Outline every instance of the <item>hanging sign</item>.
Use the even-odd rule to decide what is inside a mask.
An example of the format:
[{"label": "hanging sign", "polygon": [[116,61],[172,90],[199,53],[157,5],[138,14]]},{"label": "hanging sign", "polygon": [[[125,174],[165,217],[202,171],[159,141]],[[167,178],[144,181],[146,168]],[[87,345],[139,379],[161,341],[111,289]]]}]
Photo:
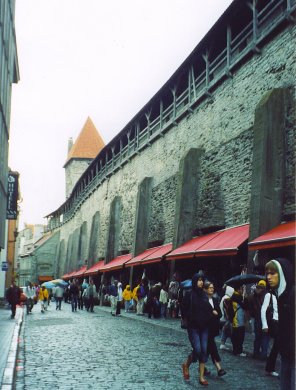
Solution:
[{"label": "hanging sign", "polygon": [[18,190],[18,174],[9,171],[8,180],[7,203],[7,213],[6,218],[9,220],[13,220],[17,219],[17,210]]},{"label": "hanging sign", "polygon": [[8,271],[8,262],[2,262],[2,271]]}]

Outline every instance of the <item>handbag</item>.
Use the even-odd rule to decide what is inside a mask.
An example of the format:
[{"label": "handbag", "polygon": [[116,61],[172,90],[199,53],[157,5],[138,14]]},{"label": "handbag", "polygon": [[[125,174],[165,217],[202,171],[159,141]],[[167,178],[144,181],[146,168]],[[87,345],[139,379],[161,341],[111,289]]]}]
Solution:
[{"label": "handbag", "polygon": [[273,319],[273,312],[274,314],[273,303],[272,294],[270,294],[270,301],[268,307],[267,306],[266,316],[268,328],[268,333],[270,337],[274,338],[277,336],[278,332],[278,321]]}]

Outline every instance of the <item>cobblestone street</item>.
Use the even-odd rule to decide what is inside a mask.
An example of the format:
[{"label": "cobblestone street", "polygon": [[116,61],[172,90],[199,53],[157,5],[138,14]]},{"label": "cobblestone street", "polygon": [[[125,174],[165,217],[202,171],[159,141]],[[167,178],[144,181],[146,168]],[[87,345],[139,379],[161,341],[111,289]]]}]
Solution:
[{"label": "cobblestone street", "polygon": [[[189,382],[185,382],[182,377],[181,365],[190,350],[186,331],[180,329],[177,320],[156,320],[125,313],[120,317],[111,317],[108,308],[95,307],[95,314],[84,311],[71,312],[70,304],[63,304],[61,311],[56,311],[52,302],[47,313],[41,314],[39,305],[34,307],[32,315],[25,317],[20,339],[20,347],[18,356],[15,389],[45,389],[104,389],[147,390],[154,389],[163,390],[167,389],[186,390],[204,387],[198,383],[196,363],[191,366],[191,378]],[[264,376],[264,363],[251,358],[234,357],[229,351],[221,351],[222,362],[227,375],[218,379],[211,361],[206,365],[213,372],[209,379],[209,387],[221,390],[260,389],[279,390],[279,379]]]}]

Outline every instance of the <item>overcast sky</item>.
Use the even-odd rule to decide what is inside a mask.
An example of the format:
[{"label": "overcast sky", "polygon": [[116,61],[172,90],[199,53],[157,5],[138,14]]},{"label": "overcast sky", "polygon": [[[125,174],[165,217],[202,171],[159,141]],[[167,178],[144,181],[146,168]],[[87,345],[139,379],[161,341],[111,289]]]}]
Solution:
[{"label": "overcast sky", "polygon": [[66,160],[68,139],[72,136],[75,141],[89,115],[107,144],[162,86],[191,52],[228,6],[232,0],[37,0],[16,0],[16,29],[20,82],[13,86],[11,120],[9,166],[20,173],[20,187],[22,198],[19,229],[23,228],[24,223],[46,223],[43,217],[58,208],[65,201],[65,179],[63,166]]}]

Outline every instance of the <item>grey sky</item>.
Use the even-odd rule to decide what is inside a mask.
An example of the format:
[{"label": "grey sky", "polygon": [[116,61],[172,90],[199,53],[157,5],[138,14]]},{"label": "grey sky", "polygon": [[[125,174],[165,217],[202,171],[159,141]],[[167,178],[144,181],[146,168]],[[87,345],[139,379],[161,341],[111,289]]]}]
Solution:
[{"label": "grey sky", "polygon": [[23,200],[21,204],[20,229],[24,223],[45,223],[43,216],[59,207],[65,201],[64,164],[66,160],[68,137],[76,138],[89,115],[107,144],[160,88],[186,58],[231,2],[231,0],[107,0],[16,0],[16,27],[18,54],[21,81],[13,86],[9,164],[12,169],[20,172],[20,187]]}]

